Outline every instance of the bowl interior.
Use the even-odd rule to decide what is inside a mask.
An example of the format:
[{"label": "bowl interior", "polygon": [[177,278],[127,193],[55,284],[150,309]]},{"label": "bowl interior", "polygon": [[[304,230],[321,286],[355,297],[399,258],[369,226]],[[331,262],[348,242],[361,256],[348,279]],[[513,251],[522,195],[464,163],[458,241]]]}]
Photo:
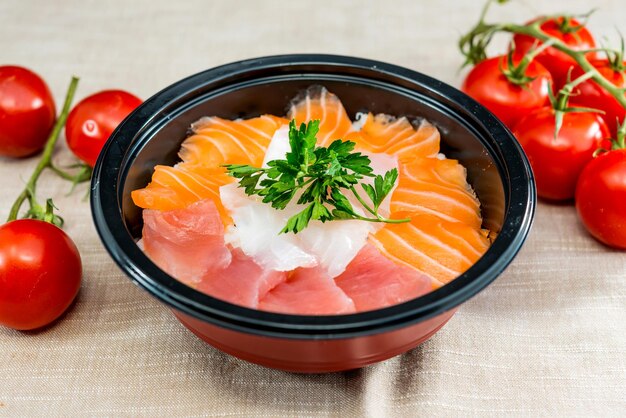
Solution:
[{"label": "bowl interior", "polygon": [[[92,208],[96,226],[106,247],[115,260],[130,277],[158,298],[179,310],[201,319],[233,328],[256,332],[282,332],[318,336],[341,331],[343,336],[401,326],[451,310],[489,284],[508,265],[520,248],[529,230],[534,210],[534,188],[529,164],[519,146],[508,130],[487,110],[459,91],[427,76],[393,65],[355,58],[321,55],[289,55],[244,61],[205,71],[174,84],[149,99],[122,123],[107,142],[95,169],[92,187]],[[176,281],[157,268],[133,243],[142,234],[141,210],[132,203],[130,192],[149,183],[155,164],[176,164],[181,142],[187,137],[190,124],[203,116],[216,115],[225,118],[252,117],[267,113],[284,115],[291,99],[311,85],[322,85],[339,97],[351,118],[359,111],[425,118],[437,126],[441,134],[441,150],[449,158],[457,159],[467,168],[468,178],[482,204],[483,226],[499,235],[486,254],[465,273],[447,285],[420,298],[380,310],[348,315],[316,317],[267,313],[236,306],[200,293]]]},{"label": "bowl interior", "polygon": [[436,125],[441,134],[441,150],[449,158],[458,159],[467,169],[469,182],[474,188],[482,204],[484,227],[496,232],[500,231],[504,218],[506,200],[503,181],[507,173],[499,171],[491,144],[481,141],[480,133],[458,113],[459,108],[450,108],[451,103],[443,103],[426,91],[407,91],[396,85],[376,83],[366,79],[310,73],[296,78],[287,76],[281,77],[257,78],[254,83],[240,83],[219,91],[197,92],[191,103],[184,103],[181,107],[166,109],[169,115],[156,127],[137,139],[132,165],[123,185],[122,202],[126,225],[135,238],[141,235],[141,210],[134,205],[130,197],[131,191],[145,186],[150,180],[154,166],[158,164],[172,165],[181,160],[177,156],[181,143],[189,134],[190,125],[203,116],[218,116],[229,119],[254,117],[264,114],[285,115],[291,99],[311,85],[322,85],[338,96],[344,105],[349,116],[353,119],[357,112],[367,111],[407,117],[411,119],[425,118]]}]

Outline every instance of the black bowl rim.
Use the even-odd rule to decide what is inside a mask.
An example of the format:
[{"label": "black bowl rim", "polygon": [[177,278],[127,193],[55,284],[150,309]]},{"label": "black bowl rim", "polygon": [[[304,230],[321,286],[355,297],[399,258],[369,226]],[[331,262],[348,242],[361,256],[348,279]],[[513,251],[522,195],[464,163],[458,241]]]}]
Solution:
[{"label": "black bowl rim", "polygon": [[[530,230],[536,204],[536,194],[532,170],[520,145],[509,131],[491,112],[457,89],[424,74],[395,65],[363,58],[323,54],[288,54],[249,59],[227,64],[203,71],[170,85],[147,100],[121,123],[106,143],[94,169],[91,187],[91,209],[96,229],[105,247],[115,262],[134,282],[154,296],[179,312],[230,330],[265,336],[294,339],[331,339],[356,337],[390,331],[420,322],[453,309],[479,292],[499,276],[518,253]],[[161,109],[170,101],[209,81],[257,70],[265,70],[288,65],[305,66],[328,65],[380,72],[424,87],[468,109],[474,124],[480,124],[496,144],[499,157],[506,164],[498,169],[516,174],[510,183],[503,182],[506,204],[506,212],[500,233],[487,252],[468,270],[452,282],[424,296],[393,306],[376,310],[346,315],[312,316],[282,314],[260,311],[229,303],[202,293],[177,281],[154,265],[138,248],[126,229],[123,218],[120,200],[123,182],[128,171],[128,165],[123,170],[132,141]],[[136,260],[129,257],[128,252],[136,254]]]}]

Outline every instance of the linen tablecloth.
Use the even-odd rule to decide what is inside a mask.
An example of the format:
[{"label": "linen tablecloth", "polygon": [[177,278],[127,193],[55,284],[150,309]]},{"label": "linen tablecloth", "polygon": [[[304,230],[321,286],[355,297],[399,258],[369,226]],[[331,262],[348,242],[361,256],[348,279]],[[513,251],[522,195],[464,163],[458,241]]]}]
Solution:
[{"label": "linen tablecloth", "polygon": [[[68,233],[78,245],[84,264],[83,284],[78,300],[62,321],[44,331],[23,333],[0,328],[0,415],[13,416],[105,415],[110,416],[347,416],[396,417],[430,415],[624,416],[626,409],[626,254],[600,245],[586,234],[571,205],[539,204],[532,233],[517,259],[497,281],[462,307],[448,325],[425,344],[403,355],[357,371],[324,375],[299,375],[268,369],[240,361],[206,345],[181,326],[166,307],[132,284],[116,267],[101,245],[92,223],[84,184],[68,196],[69,184],[48,174],[39,189],[40,197],[54,196]],[[50,85],[59,107],[72,73],[81,77],[77,99],[102,89],[121,87],[145,98],[180,78],[217,65],[254,56],[301,52],[324,52],[365,57],[403,65],[459,86],[462,74],[457,71],[463,59],[456,50],[457,37],[476,21],[482,1],[278,1],[256,2],[242,0],[185,2],[169,0],[137,1],[59,1],[1,0],[0,5],[0,63],[24,65],[41,74]],[[616,28],[625,29],[626,9],[622,1],[526,1],[493,8],[492,18],[522,21],[541,13],[582,12],[598,7],[590,25],[597,34],[616,39]],[[37,161],[33,158],[19,161],[0,159],[0,215],[3,219]],[[72,161],[61,139],[57,159]]]}]

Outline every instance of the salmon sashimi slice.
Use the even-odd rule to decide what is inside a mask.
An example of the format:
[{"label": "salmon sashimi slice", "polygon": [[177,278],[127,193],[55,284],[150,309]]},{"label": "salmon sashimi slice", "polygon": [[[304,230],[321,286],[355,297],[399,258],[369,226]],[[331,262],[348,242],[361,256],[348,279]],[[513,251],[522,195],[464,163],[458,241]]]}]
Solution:
[{"label": "salmon sashimi slice", "polygon": [[259,303],[260,310],[282,313],[302,315],[322,315],[345,314],[355,312],[355,306],[353,302],[322,269],[316,267],[312,268],[299,268],[287,274],[287,281],[278,285],[265,296]]},{"label": "salmon sashimi slice", "polygon": [[150,183],[145,188],[132,191],[131,197],[136,205],[142,208],[168,211],[185,208],[195,202],[205,199],[209,199],[213,201],[225,224],[231,223],[230,218],[222,204],[218,188],[235,180],[227,174],[224,167],[212,167],[196,166],[185,163],[180,163],[173,167],[160,165],[156,166]]},{"label": "salmon sashimi slice", "polygon": [[189,137],[182,143],[179,157],[185,162],[195,165],[201,165],[215,167],[225,164],[247,164],[260,167],[267,148],[274,134],[279,127],[289,122],[285,119],[269,115],[265,115],[249,119],[228,120],[217,117],[205,117],[194,123],[191,128],[194,134]]},{"label": "salmon sashimi slice", "polygon": [[352,128],[352,123],[338,97],[332,93],[328,92],[326,88],[319,86],[311,86],[306,92],[303,97],[297,97],[292,103],[287,116],[288,120],[295,119],[297,124],[306,123],[312,120],[320,120],[319,131],[317,137],[319,146],[327,146],[336,139],[343,139]]},{"label": "salmon sashimi slice", "polygon": [[399,163],[409,162],[418,157],[434,157],[439,153],[440,141],[439,131],[434,125],[423,119],[415,126],[405,117],[396,118],[385,114],[369,115],[360,114],[360,118],[354,125],[362,125],[360,130],[349,135],[347,139],[354,141],[361,150],[377,153],[384,153],[397,156]]},{"label": "salmon sashimi slice", "polygon": [[413,268],[395,263],[383,255],[375,246],[368,244],[361,250],[348,266],[344,273],[334,279],[336,283],[354,302],[357,311],[371,310],[393,305],[418,297],[432,290],[432,282],[430,277],[423,274]]},{"label": "salmon sashimi slice", "polygon": [[254,262],[252,258],[245,255],[241,250],[236,249],[231,252],[232,260],[226,269],[211,270],[195,288],[199,291],[228,302],[250,308],[257,309],[259,304],[259,300],[265,297],[269,291],[287,279],[287,273],[264,269]]},{"label": "salmon sashimi slice", "polygon": [[143,209],[143,246],[145,254],[160,268],[173,277],[189,285],[193,285],[199,282],[211,271],[225,268],[230,264],[232,257],[224,242],[224,227],[215,203],[209,199],[203,199],[185,208],[166,211]]},{"label": "salmon sashimi slice", "polygon": [[482,221],[480,209],[480,203],[466,179],[466,170],[458,161],[449,159],[427,158],[418,158],[408,163],[401,165],[398,185],[391,197],[391,212],[405,212],[413,214],[430,214],[438,216],[448,221],[460,222],[478,229],[481,227]]},{"label": "salmon sashimi slice", "polygon": [[387,224],[374,235],[370,236],[370,240],[383,254],[392,260],[412,267],[433,278],[433,287],[436,288],[451,281],[467,270],[485,253],[489,246],[489,242],[486,231],[480,230],[459,222],[451,222],[434,215],[419,215],[400,212],[393,215],[401,218],[410,217],[411,221],[407,223],[395,224]]}]

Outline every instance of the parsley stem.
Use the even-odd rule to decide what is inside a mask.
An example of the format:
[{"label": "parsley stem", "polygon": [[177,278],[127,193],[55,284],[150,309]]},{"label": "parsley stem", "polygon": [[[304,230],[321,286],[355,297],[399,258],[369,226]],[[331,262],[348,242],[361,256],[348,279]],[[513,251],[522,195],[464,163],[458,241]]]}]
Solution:
[{"label": "parsley stem", "polygon": [[403,223],[410,222],[410,218],[396,219],[392,219],[386,218],[380,215],[377,210],[372,209],[362,198],[358,193],[353,185],[350,189],[353,193],[361,205],[370,213],[377,218],[369,218],[361,216],[357,214],[353,214],[356,219],[364,221],[373,222],[396,223]]},{"label": "parsley stem", "polygon": [[359,215],[353,215],[356,217],[353,219],[370,222],[379,222],[397,224],[402,223],[406,223],[411,221],[411,219],[409,218],[395,219],[391,219],[383,217],[379,215],[378,214],[376,218],[371,218],[363,217]]},{"label": "parsley stem", "polygon": [[350,189],[359,202],[363,207],[365,209],[370,213],[380,219],[380,215],[365,202],[358,193],[354,187],[353,185]]}]

